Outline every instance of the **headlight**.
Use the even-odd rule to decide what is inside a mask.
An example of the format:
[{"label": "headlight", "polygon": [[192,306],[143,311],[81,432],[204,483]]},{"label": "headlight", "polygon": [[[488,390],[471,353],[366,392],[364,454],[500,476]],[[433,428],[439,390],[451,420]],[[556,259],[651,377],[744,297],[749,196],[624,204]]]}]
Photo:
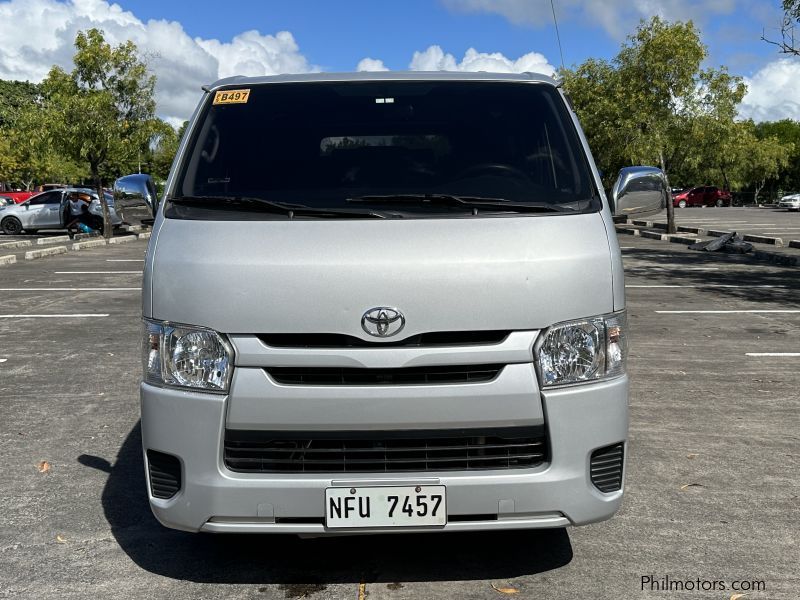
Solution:
[{"label": "headlight", "polygon": [[541,336],[534,349],[540,383],[543,387],[548,386],[589,382],[625,374],[627,354],[627,333],[625,311],[608,315],[557,324],[551,327]]},{"label": "headlight", "polygon": [[195,389],[214,392],[227,392],[232,371],[233,353],[229,343],[219,334],[209,329],[144,320],[143,342],[143,365],[145,382],[156,385]]}]

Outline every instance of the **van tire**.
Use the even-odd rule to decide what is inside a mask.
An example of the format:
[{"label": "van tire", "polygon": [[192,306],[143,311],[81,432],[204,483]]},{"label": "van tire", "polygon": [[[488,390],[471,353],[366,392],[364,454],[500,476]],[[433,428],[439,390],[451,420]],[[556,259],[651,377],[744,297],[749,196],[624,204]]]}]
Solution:
[{"label": "van tire", "polygon": [[722,207],[724,206],[724,202],[722,199],[718,199],[716,202],[716,207]]}]

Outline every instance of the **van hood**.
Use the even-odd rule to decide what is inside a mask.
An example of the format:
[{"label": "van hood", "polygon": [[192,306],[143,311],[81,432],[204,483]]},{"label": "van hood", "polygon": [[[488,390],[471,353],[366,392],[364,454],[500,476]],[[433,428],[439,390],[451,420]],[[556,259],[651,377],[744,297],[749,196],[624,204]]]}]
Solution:
[{"label": "van hood", "polygon": [[161,219],[145,267],[144,315],[152,318],[207,327],[229,334],[272,333],[339,333],[376,341],[361,329],[362,314],[375,307],[392,307],[402,312],[407,323],[397,340],[424,332],[541,329],[556,322],[614,311],[612,262],[607,231],[600,214],[397,220],[347,220],[213,221]]}]

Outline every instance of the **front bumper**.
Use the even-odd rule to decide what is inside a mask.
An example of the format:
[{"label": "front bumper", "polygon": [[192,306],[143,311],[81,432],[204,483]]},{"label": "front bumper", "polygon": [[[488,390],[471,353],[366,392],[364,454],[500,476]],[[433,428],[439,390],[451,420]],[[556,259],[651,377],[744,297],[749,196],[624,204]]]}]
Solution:
[{"label": "front bumper", "polygon": [[[626,376],[608,381],[541,392],[550,448],[550,461],[536,468],[483,471],[403,473],[267,474],[234,473],[226,468],[223,461],[223,441],[227,411],[227,397],[159,388],[145,384],[141,385],[142,435],[144,448],[178,456],[182,467],[182,488],[171,500],[154,499],[148,488],[152,512],[164,526],[188,531],[296,533],[318,535],[330,533],[320,521],[324,515],[324,495],[327,487],[378,485],[446,485],[447,491],[448,525],[435,531],[487,530],[556,527],[586,524],[610,518],[620,507],[624,490],[603,494],[591,483],[589,465],[592,450],[627,440],[627,410],[628,380]],[[358,532],[380,533],[399,530],[369,529]],[[404,532],[430,529],[402,528]]]}]

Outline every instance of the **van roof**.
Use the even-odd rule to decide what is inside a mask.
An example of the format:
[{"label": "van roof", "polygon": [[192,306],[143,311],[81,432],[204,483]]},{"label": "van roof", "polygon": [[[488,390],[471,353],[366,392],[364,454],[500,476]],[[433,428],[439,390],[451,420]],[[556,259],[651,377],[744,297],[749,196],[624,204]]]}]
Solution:
[{"label": "van roof", "polygon": [[251,85],[275,83],[374,81],[470,81],[475,80],[500,81],[538,82],[553,85],[559,85],[558,81],[547,75],[529,72],[519,73],[461,72],[435,71],[384,71],[380,72],[315,73],[301,74],[289,74],[253,77],[235,76],[221,79],[206,87],[210,92],[227,85]]}]

